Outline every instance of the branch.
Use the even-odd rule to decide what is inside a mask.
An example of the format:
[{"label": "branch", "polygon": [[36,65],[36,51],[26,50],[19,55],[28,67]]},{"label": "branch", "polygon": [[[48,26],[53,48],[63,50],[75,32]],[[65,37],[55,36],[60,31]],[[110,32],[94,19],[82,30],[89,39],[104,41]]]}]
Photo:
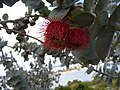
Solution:
[{"label": "branch", "polygon": [[[24,19],[25,18],[33,17],[37,14],[29,16],[28,16],[17,19],[13,20],[10,20],[0,21],[0,24],[11,23],[15,23],[19,21]],[[43,15],[37,15],[39,17]]]},{"label": "branch", "polygon": [[[42,43],[44,42],[32,36],[22,33],[19,31],[11,29],[9,29],[10,30],[13,32],[20,33],[21,35],[29,37],[34,39]],[[6,27],[0,27],[0,28],[7,29],[8,30],[8,28]]]},{"label": "branch", "polygon": [[27,36],[36,40],[42,43],[43,45],[43,41],[40,40],[32,36],[26,34],[25,36]]},{"label": "branch", "polygon": [[114,78],[118,78],[118,76],[115,76],[108,74],[97,71],[99,70],[93,69],[93,71],[98,72],[100,74],[107,76]]}]

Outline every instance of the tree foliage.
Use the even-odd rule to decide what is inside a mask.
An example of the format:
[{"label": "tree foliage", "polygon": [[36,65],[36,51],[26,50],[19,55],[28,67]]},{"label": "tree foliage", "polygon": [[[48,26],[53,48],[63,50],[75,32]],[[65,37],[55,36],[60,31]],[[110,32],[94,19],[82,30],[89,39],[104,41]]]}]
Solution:
[{"label": "tree foliage", "polygon": [[[119,0],[84,0],[84,2],[80,2],[79,0],[46,0],[47,2],[51,4],[51,6],[56,6],[51,12],[49,9],[42,0],[21,0],[25,5],[27,8],[28,6],[28,13],[27,11],[24,17],[13,20],[9,20],[9,14],[5,13],[0,21],[0,30],[6,30],[6,33],[10,35],[12,34],[16,35],[16,39],[17,41],[11,48],[20,54],[24,58],[24,62],[29,61],[29,56],[32,56],[34,58],[35,62],[30,64],[31,70],[30,72],[24,70],[24,68],[18,66],[17,61],[12,54],[12,52],[10,52],[10,58],[3,49],[7,46],[8,46],[7,41],[4,41],[1,37],[0,40],[0,50],[1,54],[0,58],[0,64],[1,64],[5,67],[6,75],[6,76],[1,78],[4,80],[1,80],[2,84],[0,90],[1,88],[8,89],[6,88],[11,87],[15,90],[36,90],[35,87],[38,90],[46,90],[50,89],[52,80],[56,80],[55,77],[50,78],[50,75],[56,74],[52,72],[52,65],[50,61],[48,67],[44,66],[46,65],[44,61],[45,60],[45,56],[46,54],[51,55],[55,58],[59,57],[60,62],[61,61],[62,65],[66,65],[68,69],[71,63],[79,63],[83,65],[84,66],[91,64],[93,65],[97,65],[100,61],[104,62],[103,73],[100,69],[98,70],[97,70],[92,67],[88,68],[87,73],[89,74],[93,71],[94,71],[98,72],[98,76],[102,74],[102,77],[106,76],[105,80],[108,86],[111,87],[113,78],[117,78],[116,83],[117,87],[120,87],[119,76],[120,78],[120,71],[116,71],[118,67],[118,63],[120,60],[120,25],[120,7]],[[42,17],[47,19],[51,21],[59,21],[64,20],[62,21],[68,24],[69,24],[71,28],[86,28],[88,31],[90,35],[90,40],[87,47],[83,48],[84,49],[66,50],[58,51],[49,49],[48,47],[44,46],[44,42],[38,39],[33,36],[28,35],[27,30],[28,26],[34,26],[39,18],[40,17]],[[0,1],[0,8],[4,8],[3,5],[4,4],[11,7],[17,2],[20,0],[1,0]],[[106,64],[107,60],[112,60],[113,62],[112,68],[108,69]],[[38,45],[37,43],[33,42],[29,42],[30,37],[36,40],[41,44]],[[12,23],[13,24],[12,28],[9,27],[8,23]],[[34,14],[32,13],[34,10],[34,13],[38,12],[38,14]],[[72,54],[72,56],[69,55]],[[45,77],[42,76],[44,75]]]}]

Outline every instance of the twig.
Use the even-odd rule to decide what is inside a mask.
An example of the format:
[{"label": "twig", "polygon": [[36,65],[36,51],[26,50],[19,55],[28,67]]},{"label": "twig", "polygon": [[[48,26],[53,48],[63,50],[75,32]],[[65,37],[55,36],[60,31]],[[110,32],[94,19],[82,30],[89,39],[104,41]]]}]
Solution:
[{"label": "twig", "polygon": [[13,49],[13,47],[8,45],[5,45],[8,47]]},{"label": "twig", "polygon": [[10,52],[11,56],[12,59],[10,60],[13,60],[18,68],[20,69],[20,67],[17,62],[15,58],[13,57],[12,52]]},{"label": "twig", "polygon": [[[34,39],[42,43],[44,42],[32,36],[22,33],[19,31],[11,29],[8,30],[11,30],[13,32],[20,33],[20,34]],[[7,29],[9,28],[6,27],[0,27],[0,28]]]},{"label": "twig", "polygon": [[27,36],[36,40],[42,43],[44,42],[34,37],[29,35],[24,35]]},{"label": "twig", "polygon": [[118,78],[118,76],[115,76],[104,73],[97,71],[99,70],[94,69],[94,71],[99,73],[100,74],[108,76],[114,78]]},{"label": "twig", "polygon": [[[31,15],[31,16],[22,17],[18,19],[12,20],[10,20],[0,21],[0,24],[11,23],[15,23],[19,21],[24,19],[25,18],[34,17],[35,15]],[[41,15],[37,15],[38,16],[43,16]]]}]

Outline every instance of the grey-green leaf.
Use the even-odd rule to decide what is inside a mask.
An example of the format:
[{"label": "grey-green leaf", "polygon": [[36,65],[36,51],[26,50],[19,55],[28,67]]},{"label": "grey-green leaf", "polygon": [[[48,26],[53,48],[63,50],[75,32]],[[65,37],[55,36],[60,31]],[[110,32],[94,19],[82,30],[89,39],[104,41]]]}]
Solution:
[{"label": "grey-green leaf", "polygon": [[112,82],[113,78],[112,77],[108,77],[107,82],[106,82],[110,89],[112,86]]},{"label": "grey-green leaf", "polygon": [[111,16],[110,15],[109,24],[111,26],[117,26],[117,22],[119,22],[120,18],[120,4],[119,4]]},{"label": "grey-green leaf", "polygon": [[104,10],[107,10],[107,5],[108,7],[109,0],[99,0],[97,6],[96,4],[95,12],[98,16],[100,12]]},{"label": "grey-green leaf", "polygon": [[99,58],[103,61],[104,61],[104,60],[108,54],[110,49],[111,44],[114,33],[114,31],[111,31],[114,29],[110,28],[106,28],[108,29],[101,30],[101,31],[98,36],[96,42],[96,52]]},{"label": "grey-green leaf", "polygon": [[94,15],[91,14],[87,12],[82,12],[84,13],[80,13],[76,15],[73,15],[71,18],[71,20],[72,20],[74,24],[78,25],[79,27],[83,27],[91,25],[94,21]]},{"label": "grey-green leaf", "polygon": [[51,4],[54,4],[52,3],[56,0],[45,0]]},{"label": "grey-green leaf", "polygon": [[99,62],[99,60],[95,50],[95,42],[92,38],[92,40],[90,40],[90,42],[87,48],[80,50],[78,50],[72,51],[73,55],[78,59],[79,59],[80,62],[88,64],[98,64]]},{"label": "grey-green leaf", "polygon": [[49,70],[52,70],[52,64],[50,59],[49,64]]},{"label": "grey-green leaf", "polygon": [[97,15],[94,22],[90,27],[90,33],[92,37],[96,37],[101,31],[102,28],[103,30],[108,23],[108,15],[107,11],[102,11],[98,14],[100,15]]},{"label": "grey-green leaf", "polygon": [[34,8],[36,12],[37,11],[38,11],[42,9],[43,7],[44,9],[45,3],[44,2],[40,2],[39,5]]},{"label": "grey-green leaf", "polygon": [[6,4],[6,5],[11,7],[12,6],[18,1],[20,0],[3,0],[3,3]]},{"label": "grey-green leaf", "polygon": [[9,17],[7,13],[6,13],[1,17],[5,20],[8,20]]},{"label": "grey-green leaf", "polygon": [[14,86],[12,85],[16,85],[19,81],[19,79],[18,79],[14,77],[15,78],[12,78],[8,81],[9,85]]},{"label": "grey-green leaf", "polygon": [[5,41],[1,41],[0,39],[0,49],[1,49],[6,46],[7,46],[7,43],[9,42]]},{"label": "grey-green leaf", "polygon": [[84,2],[83,6],[84,10],[88,12],[93,13],[94,8],[94,4],[95,0],[84,0]]},{"label": "grey-green leaf", "polygon": [[65,59],[65,57],[61,57],[60,60],[60,61],[63,67],[65,64],[66,57]]},{"label": "grey-green leaf", "polygon": [[63,19],[68,13],[70,9],[70,8],[65,9],[59,8],[54,8],[56,9],[52,10],[48,17],[48,19],[54,21]]},{"label": "grey-green leaf", "polygon": [[86,73],[89,74],[93,71],[94,71],[94,67],[92,66],[91,66],[87,69]]},{"label": "grey-green leaf", "polygon": [[110,71],[110,74],[113,75],[114,75],[117,68],[117,63],[114,63]]},{"label": "grey-green leaf", "polygon": [[107,61],[105,61],[103,67],[103,71],[105,74],[107,67]]},{"label": "grey-green leaf", "polygon": [[29,7],[30,7],[36,11],[38,11],[42,9],[43,7],[44,9],[44,2],[41,0],[26,0],[28,1],[24,4]]},{"label": "grey-green leaf", "polygon": [[26,0],[20,0],[24,3],[26,3],[28,1]]},{"label": "grey-green leaf", "polygon": [[74,3],[74,1],[72,0],[63,0],[62,7],[63,8],[67,8],[73,5]]}]

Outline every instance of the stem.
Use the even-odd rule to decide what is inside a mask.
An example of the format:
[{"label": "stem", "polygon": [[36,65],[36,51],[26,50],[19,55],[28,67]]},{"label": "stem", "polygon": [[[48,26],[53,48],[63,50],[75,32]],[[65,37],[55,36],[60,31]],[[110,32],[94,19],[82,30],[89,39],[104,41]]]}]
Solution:
[{"label": "stem", "polygon": [[[27,36],[36,40],[42,43],[44,42],[32,36],[25,34],[24,34],[19,31],[11,29],[8,30],[11,30],[13,32],[20,33],[22,35]],[[7,29],[9,28],[6,27],[0,27],[0,28]]]},{"label": "stem", "polygon": [[[17,19],[14,20],[10,20],[0,21],[0,24],[11,23],[15,23],[19,21],[24,19],[25,18],[34,17],[35,15],[30,15],[32,16],[28,16]],[[36,15],[39,16],[39,17],[43,15]]]},{"label": "stem", "polygon": [[100,74],[108,76],[114,78],[118,78],[118,76],[115,76],[104,73],[100,72],[99,71],[94,69],[94,71],[99,73]]},{"label": "stem", "polygon": [[13,47],[8,45],[6,46],[13,49]]},{"label": "stem", "polygon": [[34,37],[29,35],[24,35],[27,36],[36,40],[42,43],[44,42]]},{"label": "stem", "polygon": [[20,68],[15,58],[13,57],[12,52],[10,52],[12,59],[10,60],[13,60],[18,68],[20,69]]}]

